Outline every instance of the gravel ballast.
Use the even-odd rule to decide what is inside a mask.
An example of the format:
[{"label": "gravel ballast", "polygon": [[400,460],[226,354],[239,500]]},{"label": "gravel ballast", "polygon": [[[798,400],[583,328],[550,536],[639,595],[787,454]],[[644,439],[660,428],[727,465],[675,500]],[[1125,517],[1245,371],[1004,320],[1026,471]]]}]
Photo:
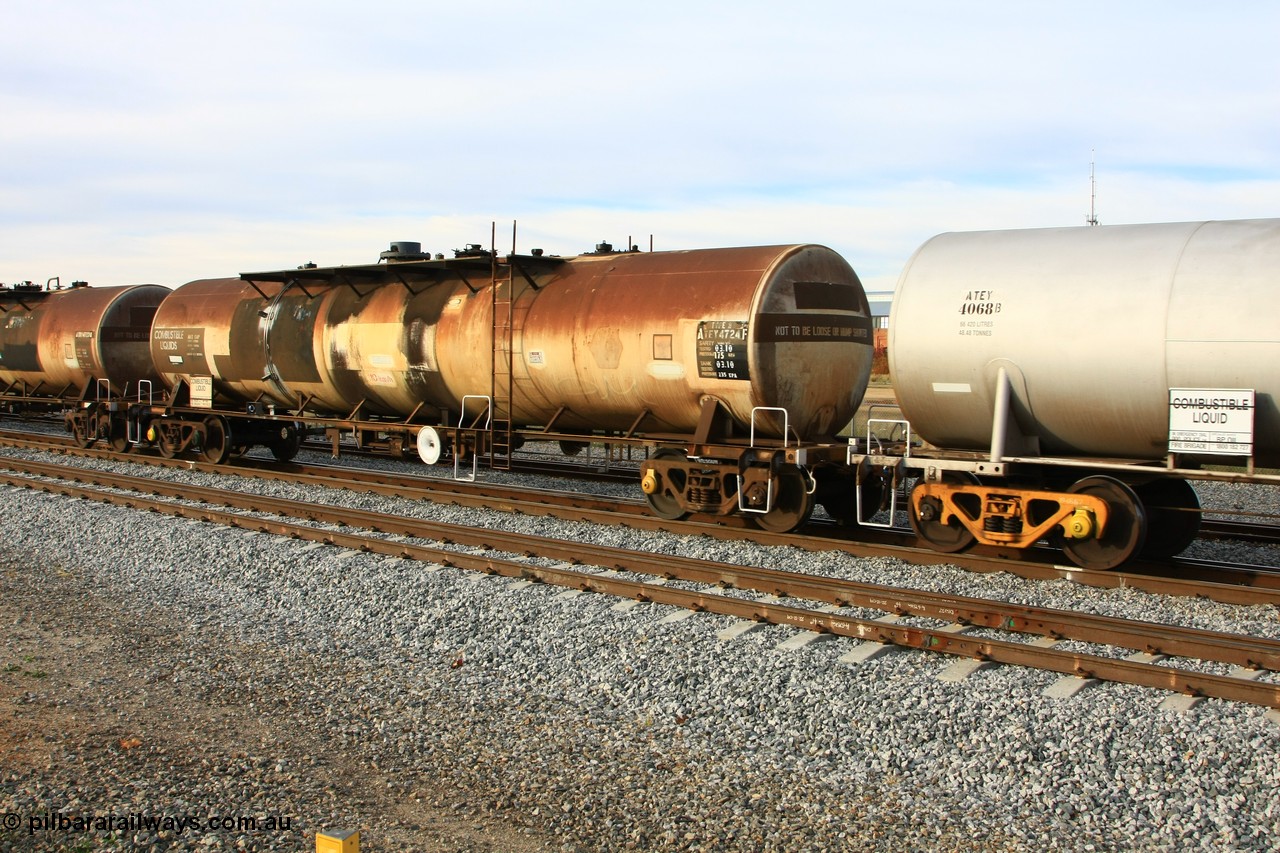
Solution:
[{"label": "gravel ballast", "polygon": [[[0,830],[0,849],[313,849],[316,830],[361,829],[364,850],[1270,850],[1280,846],[1280,722],[1265,709],[1211,699],[1182,712],[1161,709],[1166,692],[1102,683],[1064,700],[1040,695],[1059,676],[1015,667],[988,667],[955,684],[938,679],[954,658],[901,650],[855,666],[836,660],[856,643],[834,638],[790,652],[777,649],[795,630],[765,626],[728,642],[715,636],[733,620],[705,613],[671,621],[675,609],[651,604],[616,610],[612,599],[391,559],[11,488],[0,488],[6,534],[0,548],[7,630],[0,668],[0,813],[19,815],[19,826]],[[326,493],[325,500],[387,511],[698,556],[1275,637],[1280,635],[1277,608],[1235,606],[908,564],[492,513],[345,493]],[[72,814],[289,818],[289,829],[222,829],[28,832],[33,818]],[[286,484],[244,481],[246,490],[302,499],[310,495]],[[165,468],[154,476],[207,483],[209,476]]]}]

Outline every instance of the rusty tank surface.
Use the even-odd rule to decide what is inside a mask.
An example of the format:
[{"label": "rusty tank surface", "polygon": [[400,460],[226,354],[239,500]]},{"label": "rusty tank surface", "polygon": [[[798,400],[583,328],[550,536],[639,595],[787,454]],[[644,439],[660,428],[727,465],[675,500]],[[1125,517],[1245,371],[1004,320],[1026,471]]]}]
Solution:
[{"label": "rusty tank surface", "polygon": [[[216,393],[238,402],[260,399],[332,412],[437,419],[458,415],[465,397],[483,398],[493,415],[523,427],[557,423],[557,428],[582,430],[692,431],[706,399],[715,399],[746,428],[756,407],[785,408],[793,437],[830,435],[848,423],[868,381],[871,357],[869,312],[863,288],[851,267],[834,251],[814,244],[651,253],[607,252],[565,258],[530,255],[498,258],[477,249],[446,259],[393,260],[375,265],[292,270],[194,282],[177,289],[157,314],[151,346],[156,365],[170,381],[211,375]],[[758,433],[781,436],[782,416],[768,411],[755,419]]]},{"label": "rusty tank surface", "polygon": [[13,288],[0,292],[5,311],[0,321],[0,383],[23,387],[28,393],[49,396],[77,396],[91,383],[101,380],[108,382],[113,394],[136,394],[139,381],[152,381],[157,392],[162,389],[150,355],[149,334],[156,309],[171,292],[167,287],[150,284],[114,287],[92,287],[78,283],[67,289]]},{"label": "rusty tank surface", "polygon": [[283,402],[288,398],[267,366],[270,362],[267,341],[269,329],[266,317],[269,300],[264,292],[236,277],[192,281],[175,289],[156,314],[151,333],[150,352],[156,369],[170,386],[200,378],[212,378],[212,394],[222,400],[239,403],[258,399],[265,395]]},{"label": "rusty tank surface", "polygon": [[[530,422],[542,423],[563,406],[565,425],[626,430],[646,411],[645,429],[686,433],[695,430],[705,400],[715,398],[738,424],[750,427],[754,408],[786,409],[789,434],[806,440],[832,435],[850,421],[868,382],[872,355],[869,310],[860,280],[840,255],[821,245],[795,245],[581,256],[566,264],[552,287],[525,290],[512,305],[517,321],[512,342],[514,405]],[[782,415],[765,411],[756,419],[757,430],[771,436],[783,435]],[[462,389],[473,377],[451,376],[450,387]]]},{"label": "rusty tank surface", "polygon": [[452,295],[452,287],[429,287],[415,290],[380,283],[350,287],[296,277],[278,283],[260,275],[256,284],[239,279],[202,279],[179,287],[158,313],[151,338],[154,362],[170,384],[199,377],[212,377],[214,393],[237,403],[265,399],[288,408],[305,400],[314,409],[341,414],[357,409],[368,415],[408,415],[425,402],[433,408],[450,401],[446,390],[435,380],[430,355],[423,359],[422,333],[440,314],[440,304]]}]

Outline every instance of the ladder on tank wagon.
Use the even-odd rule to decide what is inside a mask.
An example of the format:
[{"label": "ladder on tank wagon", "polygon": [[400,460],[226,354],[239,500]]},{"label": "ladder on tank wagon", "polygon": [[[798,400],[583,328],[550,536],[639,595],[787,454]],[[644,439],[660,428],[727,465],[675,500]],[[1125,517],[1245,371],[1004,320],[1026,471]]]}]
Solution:
[{"label": "ladder on tank wagon", "polygon": [[510,471],[512,465],[513,426],[511,420],[513,409],[514,316],[515,310],[513,263],[499,264],[495,252],[493,259],[490,291],[492,300],[492,362],[491,391],[493,418],[489,455],[490,468]]}]

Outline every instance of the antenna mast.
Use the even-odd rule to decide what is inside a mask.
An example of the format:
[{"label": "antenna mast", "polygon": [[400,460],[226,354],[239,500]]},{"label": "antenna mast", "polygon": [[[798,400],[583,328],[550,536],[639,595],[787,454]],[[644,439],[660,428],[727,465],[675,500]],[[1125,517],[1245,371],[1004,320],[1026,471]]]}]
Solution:
[{"label": "antenna mast", "polygon": [[1090,211],[1085,223],[1090,226],[1097,226],[1099,223],[1095,213],[1096,197],[1095,164],[1094,149],[1091,149],[1090,177],[1091,191],[1091,196]]}]

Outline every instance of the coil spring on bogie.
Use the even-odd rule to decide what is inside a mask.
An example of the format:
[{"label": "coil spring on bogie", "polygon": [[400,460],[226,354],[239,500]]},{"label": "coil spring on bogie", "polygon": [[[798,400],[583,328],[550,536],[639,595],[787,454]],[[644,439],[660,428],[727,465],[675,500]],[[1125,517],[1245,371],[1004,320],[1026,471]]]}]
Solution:
[{"label": "coil spring on bogie", "polygon": [[712,488],[698,487],[692,487],[688,489],[687,498],[690,504],[700,509],[710,509],[715,507],[719,502],[719,496],[718,491]]},{"label": "coil spring on bogie", "polygon": [[984,530],[987,532],[1015,534],[1022,532],[1023,526],[1021,518],[1014,516],[989,516],[984,519]]}]

